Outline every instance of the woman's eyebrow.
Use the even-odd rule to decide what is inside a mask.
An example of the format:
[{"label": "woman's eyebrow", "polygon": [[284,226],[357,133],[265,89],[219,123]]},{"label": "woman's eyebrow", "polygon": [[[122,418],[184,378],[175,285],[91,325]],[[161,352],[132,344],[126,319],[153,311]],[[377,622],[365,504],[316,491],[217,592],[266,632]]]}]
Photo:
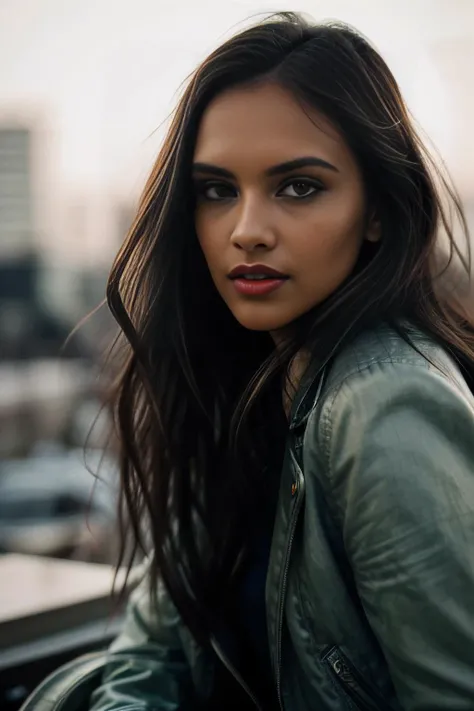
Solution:
[{"label": "woman's eyebrow", "polygon": [[273,176],[292,171],[298,169],[311,166],[319,167],[336,172],[339,172],[336,166],[321,158],[310,156],[306,156],[285,162],[274,166],[265,171],[268,176]]},{"label": "woman's eyebrow", "polygon": [[232,172],[220,167],[210,164],[199,162],[195,162],[192,167],[193,174],[201,174],[213,175],[224,178],[235,179],[235,177]]},{"label": "woman's eyebrow", "polygon": [[[282,174],[296,170],[301,168],[314,166],[326,169],[335,172],[339,172],[338,168],[324,159],[312,156],[306,156],[278,164],[267,169],[265,173],[268,177]],[[230,171],[215,165],[196,161],[193,165],[193,174],[205,174],[235,180],[235,175]]]}]

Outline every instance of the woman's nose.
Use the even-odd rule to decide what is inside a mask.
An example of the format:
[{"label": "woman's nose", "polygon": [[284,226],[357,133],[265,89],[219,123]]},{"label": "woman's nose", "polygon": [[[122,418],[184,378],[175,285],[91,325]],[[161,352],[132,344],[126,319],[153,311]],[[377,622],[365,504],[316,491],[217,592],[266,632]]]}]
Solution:
[{"label": "woman's nose", "polygon": [[253,204],[244,204],[239,215],[231,236],[231,243],[237,248],[249,252],[260,249],[265,250],[271,249],[275,246],[276,238],[268,212],[264,207],[253,202]]}]

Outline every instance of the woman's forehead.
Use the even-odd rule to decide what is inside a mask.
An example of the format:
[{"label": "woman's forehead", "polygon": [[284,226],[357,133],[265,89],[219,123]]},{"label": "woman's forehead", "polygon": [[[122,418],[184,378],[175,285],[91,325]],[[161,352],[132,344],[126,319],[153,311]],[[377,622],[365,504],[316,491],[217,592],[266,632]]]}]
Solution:
[{"label": "woman's forehead", "polygon": [[346,142],[332,123],[320,112],[315,109],[306,109],[286,90],[275,84],[267,84],[234,88],[223,93],[211,102],[204,113],[199,127],[195,150],[194,161],[219,165],[223,162],[240,162],[247,157],[261,164],[264,169],[281,162],[292,160],[299,156],[315,155],[332,163],[337,162],[344,164],[353,160]]}]

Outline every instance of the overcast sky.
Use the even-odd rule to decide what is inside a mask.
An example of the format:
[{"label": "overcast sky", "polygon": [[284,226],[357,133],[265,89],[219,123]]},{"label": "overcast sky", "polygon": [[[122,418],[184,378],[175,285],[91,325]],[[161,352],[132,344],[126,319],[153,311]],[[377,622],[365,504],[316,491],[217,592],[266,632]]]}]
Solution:
[{"label": "overcast sky", "polygon": [[[0,0],[0,117],[17,114],[36,115],[54,138],[55,171],[63,186],[73,189],[111,189],[125,194],[134,192],[141,184],[161,140],[160,130],[153,133],[171,109],[179,84],[209,50],[260,10],[278,9],[278,3],[259,0],[33,0]],[[474,39],[474,0],[287,0],[285,9],[308,11],[315,19],[336,18],[355,24],[379,47],[395,73],[413,110],[459,176],[468,169],[465,147],[458,134],[473,124],[473,52],[466,49]],[[474,148],[471,135],[467,144],[470,151]]]}]

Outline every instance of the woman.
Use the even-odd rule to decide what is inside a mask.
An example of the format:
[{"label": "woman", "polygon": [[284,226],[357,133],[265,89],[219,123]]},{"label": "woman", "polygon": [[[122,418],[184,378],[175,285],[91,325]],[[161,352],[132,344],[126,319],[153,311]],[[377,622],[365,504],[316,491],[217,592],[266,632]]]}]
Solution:
[{"label": "woman", "polygon": [[152,541],[144,580],[132,596],[124,631],[111,647],[109,667],[91,702],[94,711],[237,708],[336,711],[347,709],[461,710],[474,709],[474,402],[466,380],[474,359],[474,333],[461,309],[441,286],[437,237],[442,232],[448,235],[451,257],[456,247],[442,202],[447,196],[465,226],[456,195],[435,170],[415,133],[394,78],[377,52],[358,33],[339,25],[310,26],[297,15],[283,14],[237,35],[214,52],[195,72],[180,102],[160,156],[145,189],[134,226],[112,270],[108,290],[109,304],[129,344],[114,403],[121,445],[123,511],[129,515],[135,548]]}]

